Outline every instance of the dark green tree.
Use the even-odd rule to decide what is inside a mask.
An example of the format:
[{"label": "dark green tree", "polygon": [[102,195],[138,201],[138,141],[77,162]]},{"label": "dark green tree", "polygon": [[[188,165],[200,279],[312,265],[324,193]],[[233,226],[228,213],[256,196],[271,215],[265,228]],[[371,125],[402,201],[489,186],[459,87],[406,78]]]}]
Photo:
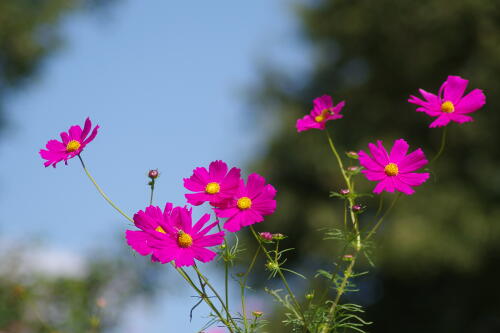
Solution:
[{"label": "dark green tree", "polygon": [[[368,143],[381,138],[388,147],[395,139],[405,138],[413,148],[422,147],[430,159],[438,149],[442,129],[428,129],[431,118],[415,111],[415,106],[407,103],[407,98],[421,88],[435,92],[448,75],[459,75],[470,80],[469,89],[482,87],[487,97],[487,106],[474,114],[474,123],[449,125],[448,142],[445,153],[432,168],[433,177],[411,197],[403,197],[377,234],[374,257],[376,264],[369,276],[358,280],[361,291],[355,300],[367,306],[366,318],[375,322],[367,329],[371,332],[500,332],[499,280],[500,272],[495,263],[500,260],[500,172],[500,149],[496,146],[500,139],[499,91],[500,83],[500,4],[493,0],[378,0],[320,0],[299,8],[296,12],[302,27],[302,37],[312,50],[313,66],[309,76],[297,78],[275,69],[264,71],[257,101],[267,113],[258,115],[262,121],[271,121],[277,125],[257,166],[278,189],[278,211],[260,227],[287,234],[289,246],[295,248],[294,265],[308,268],[311,278],[321,263],[332,264],[338,254],[332,243],[322,240],[318,228],[338,226],[342,221],[342,207],[338,201],[328,198],[329,190],[337,191],[342,184],[335,161],[328,149],[325,134],[320,131],[295,132],[295,120],[311,110],[313,98],[326,94],[332,95],[335,102],[345,99],[344,118],[330,123],[328,127],[338,146],[346,151],[365,149]],[[369,192],[375,185],[359,177],[357,186]],[[376,210],[379,199],[366,199],[359,202]],[[373,223],[373,216],[368,213],[361,216],[362,224]],[[272,332],[288,332],[275,326]],[[386,204],[392,196],[385,194]]]}]

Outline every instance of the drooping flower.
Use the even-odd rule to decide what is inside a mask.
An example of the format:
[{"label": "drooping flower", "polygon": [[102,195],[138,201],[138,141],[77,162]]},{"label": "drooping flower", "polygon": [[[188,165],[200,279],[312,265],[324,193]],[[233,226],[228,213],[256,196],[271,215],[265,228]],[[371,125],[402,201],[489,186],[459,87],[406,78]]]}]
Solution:
[{"label": "drooping flower", "polygon": [[302,118],[297,120],[296,125],[297,131],[300,132],[311,129],[317,129],[324,130],[326,125],[326,121],[332,120],[339,119],[343,117],[340,113],[346,102],[343,101],[334,106],[331,96],[327,95],[322,96],[317,98],[313,102],[314,106],[310,113]]},{"label": "drooping flower", "polygon": [[88,143],[94,139],[98,132],[99,126],[95,126],[89,137],[88,135],[92,127],[92,124],[89,118],[87,118],[83,129],[78,125],[71,126],[68,132],[64,132],[60,133],[61,139],[63,141],[53,140],[49,140],[46,146],[46,150],[42,149],[39,152],[40,156],[45,159],[44,166],[46,167],[51,165],[55,168],[57,163],[64,161],[67,166],[67,160],[68,160],[80,154]]},{"label": "drooping flower", "polygon": [[373,192],[379,194],[383,191],[391,192],[398,191],[410,195],[415,192],[412,187],[422,185],[429,177],[429,173],[415,173],[415,171],[428,163],[428,162],[423,152],[420,148],[407,155],[409,146],[407,142],[401,138],[395,141],[389,155],[379,139],[377,145],[370,143],[369,147],[372,157],[363,151],[359,151],[359,160],[361,165],[365,168],[361,171],[369,181],[379,181]]},{"label": "drooping flower", "polygon": [[198,193],[185,194],[188,203],[197,206],[207,201],[211,204],[215,206],[232,197],[237,192],[240,182],[240,168],[231,168],[228,173],[228,169],[227,164],[222,161],[218,160],[210,163],[209,170],[203,167],[194,168],[191,178],[184,178],[184,187],[189,190]]},{"label": "drooping flower", "polygon": [[192,210],[185,207],[173,207],[172,203],[167,203],[163,212],[158,206],[150,206],[136,213],[133,218],[135,224],[140,230],[135,231],[131,230],[126,230],[126,235],[127,243],[136,251],[143,256],[151,255],[151,261],[156,262],[167,263],[173,261],[177,267],[188,266],[193,266],[195,263],[194,259],[203,262],[209,262],[215,258],[216,253],[206,248],[222,244],[224,240],[224,232],[218,232],[213,234],[207,235],[210,230],[216,226],[218,222],[212,223],[204,227],[210,218],[209,214],[203,215],[196,224],[192,225]]},{"label": "drooping flower", "polygon": [[416,109],[417,112],[424,112],[432,117],[438,117],[430,124],[430,128],[446,126],[451,121],[459,123],[471,122],[474,119],[466,114],[468,114],[476,111],[485,105],[485,96],[481,89],[474,89],[464,97],[464,93],[469,81],[458,76],[448,76],[447,80],[442,84],[437,95],[433,94],[421,89],[419,91],[425,100],[416,97],[411,95],[407,102],[421,106]]},{"label": "drooping flower", "polygon": [[221,218],[229,218],[224,225],[225,230],[233,232],[239,231],[242,227],[251,225],[263,221],[265,216],[273,213],[276,208],[276,202],[275,198],[276,192],[275,188],[271,185],[266,183],[265,179],[261,176],[255,173],[249,175],[246,186],[241,179],[239,190],[233,198],[233,199],[226,201],[223,206],[215,209],[216,215]]}]

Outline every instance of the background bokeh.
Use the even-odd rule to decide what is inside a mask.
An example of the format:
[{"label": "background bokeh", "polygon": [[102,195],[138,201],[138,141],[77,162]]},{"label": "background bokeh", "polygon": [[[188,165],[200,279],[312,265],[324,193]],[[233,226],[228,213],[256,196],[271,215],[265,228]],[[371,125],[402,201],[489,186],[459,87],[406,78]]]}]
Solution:
[{"label": "background bokeh", "polygon": [[[406,0],[256,1],[244,3],[221,1],[215,3],[117,0],[101,2],[7,0],[0,3],[0,80],[1,140],[0,191],[2,259],[0,266],[0,332],[194,332],[203,325],[206,308],[197,308],[190,324],[188,311],[195,302],[170,270],[133,255],[121,239],[127,225],[95,192],[74,159],[66,166],[44,169],[37,153],[47,140],[88,116],[101,125],[101,132],[83,156],[89,168],[108,194],[129,213],[143,208],[149,198],[145,174],[149,168],[160,168],[156,199],[183,204],[182,178],[189,175],[193,167],[218,159],[261,173],[278,188],[278,210],[261,228],[289,235],[285,245],[296,249],[287,262],[311,278],[307,281],[315,285],[314,273],[320,266],[332,265],[338,249],[322,238],[319,228],[341,224],[342,204],[327,197],[330,190],[338,190],[342,183],[321,131],[295,133],[295,120],[310,110],[312,99],[327,92],[337,101],[346,100],[345,117],[329,127],[340,150],[359,150],[377,138],[388,144],[401,136],[431,156],[438,150],[440,129],[428,129],[430,119],[405,101],[420,88],[435,92],[450,73],[470,79],[470,88],[483,88],[487,97],[487,107],[473,115],[476,122],[450,126],[446,152],[433,169],[433,176],[414,196],[402,198],[376,237],[375,268],[367,266],[371,273],[357,281],[361,293],[345,297],[365,305],[370,332],[500,332],[499,246],[500,226],[500,151],[495,145],[500,140],[497,90],[500,86],[500,6],[496,0]],[[261,294],[253,302],[267,312],[272,332],[289,332],[279,324],[281,314],[270,315],[272,300]],[[360,179],[357,186],[369,192],[372,185]],[[379,202],[368,199],[361,202],[374,210]],[[216,264],[208,268],[220,284]],[[371,223],[372,214],[362,214],[362,223]],[[306,283],[295,281],[299,290],[308,291]],[[255,286],[271,282],[254,278]]]}]

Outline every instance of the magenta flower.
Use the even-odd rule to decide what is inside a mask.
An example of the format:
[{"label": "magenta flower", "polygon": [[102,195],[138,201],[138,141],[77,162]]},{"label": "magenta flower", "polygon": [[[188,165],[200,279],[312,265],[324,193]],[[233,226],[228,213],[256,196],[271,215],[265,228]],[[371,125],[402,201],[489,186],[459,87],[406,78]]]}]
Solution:
[{"label": "magenta flower", "polygon": [[359,159],[360,163],[365,169],[361,171],[369,181],[379,181],[373,192],[379,195],[382,191],[393,192],[396,190],[409,195],[414,193],[412,186],[418,186],[424,183],[429,177],[429,173],[415,173],[415,171],[428,163],[423,152],[420,148],[407,155],[409,146],[405,140],[400,139],[395,141],[390,153],[388,154],[381,141],[377,140],[377,145],[370,143],[369,147],[372,157],[363,151],[359,151]]},{"label": "magenta flower", "polygon": [[327,95],[322,96],[317,98],[313,100],[314,106],[310,113],[302,118],[297,120],[296,125],[297,131],[300,132],[311,129],[317,129],[324,130],[326,125],[326,121],[332,120],[339,119],[343,117],[340,113],[345,104],[344,100],[335,106],[334,105],[331,96]]},{"label": "magenta flower", "polygon": [[211,204],[215,206],[232,197],[237,192],[240,181],[240,169],[236,168],[231,168],[228,173],[228,169],[227,164],[219,160],[210,163],[208,172],[206,168],[200,167],[193,170],[193,175],[189,178],[184,178],[184,187],[189,190],[198,193],[190,194],[184,194],[189,204],[197,206],[207,201]]},{"label": "magenta flower", "polygon": [[99,126],[95,126],[88,139],[87,136],[90,132],[92,125],[90,119],[87,117],[83,130],[79,125],[71,126],[68,132],[64,132],[60,133],[62,142],[55,140],[49,140],[46,146],[47,150],[42,149],[38,152],[43,159],[47,160],[44,164],[45,167],[52,165],[55,169],[56,164],[64,160],[66,166],[68,160],[80,154],[88,143],[92,141],[97,134]]},{"label": "magenta flower", "polygon": [[463,96],[469,81],[457,76],[448,76],[447,80],[441,86],[437,96],[422,89],[418,89],[425,101],[416,97],[411,95],[408,102],[421,106],[416,109],[417,112],[424,112],[432,117],[438,117],[430,124],[430,128],[446,126],[451,121],[459,123],[472,122],[473,118],[467,115],[465,115],[476,111],[485,105],[485,96],[481,89],[475,89]]},{"label": "magenta flower", "polygon": [[216,215],[220,218],[228,218],[223,227],[229,231],[235,232],[241,229],[242,227],[251,225],[260,222],[264,220],[263,216],[271,214],[276,210],[276,201],[274,198],[276,194],[275,188],[271,185],[266,183],[263,177],[255,173],[249,175],[246,186],[242,179],[238,191],[232,200],[226,201],[223,206],[215,209]]},{"label": "magenta flower", "polygon": [[154,206],[150,206],[136,213],[133,218],[136,226],[141,230],[137,231],[127,230],[126,235],[127,243],[136,251],[143,256],[151,255],[151,261],[156,262],[167,263],[175,260],[176,267],[189,266],[195,265],[194,259],[203,262],[209,262],[215,258],[216,253],[206,248],[219,245],[224,241],[224,232],[218,232],[210,235],[206,235],[210,230],[216,226],[218,222],[213,223],[204,228],[204,226],[210,218],[209,214],[204,214],[194,226],[192,224],[192,209],[188,209],[184,207],[173,207],[172,203],[167,203],[163,212],[159,207]]}]

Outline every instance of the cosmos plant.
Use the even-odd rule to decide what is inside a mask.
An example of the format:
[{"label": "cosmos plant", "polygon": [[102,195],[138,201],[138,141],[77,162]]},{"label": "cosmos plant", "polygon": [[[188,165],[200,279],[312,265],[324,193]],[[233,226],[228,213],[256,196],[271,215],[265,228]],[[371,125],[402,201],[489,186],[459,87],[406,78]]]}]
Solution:
[{"label": "cosmos plant", "polygon": [[[468,81],[458,76],[448,76],[436,95],[419,89],[423,99],[413,96],[407,101],[418,106],[417,110],[435,118],[429,127],[443,127],[441,145],[429,163],[422,148],[417,147],[410,151],[410,145],[405,138],[396,139],[388,150],[380,138],[368,144],[368,149],[355,149],[340,155],[326,125],[336,126],[345,105],[343,101],[335,105],[331,96],[325,95],[314,99],[312,111],[296,120],[296,130],[302,135],[313,135],[319,132],[301,133],[310,130],[323,131],[343,180],[339,190],[332,191],[330,197],[343,200],[343,229],[325,225],[323,239],[343,243],[344,252],[338,254],[332,266],[318,268],[316,275],[307,277],[286,266],[286,256],[294,249],[282,248],[287,236],[270,230],[274,229],[271,217],[279,207],[279,184],[272,185],[263,175],[252,173],[243,178],[240,167],[228,166],[223,160],[215,160],[207,165],[196,166],[189,177],[181,181],[186,191],[184,205],[177,206],[167,200],[159,207],[153,203],[155,186],[161,173],[155,168],[148,172],[150,192],[148,205],[130,217],[105,194],[89,172],[81,155],[96,137],[99,126],[92,127],[91,119],[86,119],[83,129],[78,125],[71,126],[68,131],[60,134],[61,140],[50,140],[39,153],[46,167],[78,157],[85,173],[105,200],[133,226],[123,231],[126,243],[138,254],[149,258],[155,264],[166,264],[179,273],[196,297],[191,313],[204,301],[210,310],[208,323],[197,332],[220,332],[243,333],[263,332],[266,322],[266,315],[258,309],[249,309],[246,296],[249,291],[249,276],[261,256],[270,279],[279,279],[281,289],[265,289],[285,311],[283,322],[291,332],[334,333],[349,330],[364,332],[365,326],[371,324],[362,318],[363,308],[359,305],[347,302],[344,295],[356,291],[355,281],[367,273],[358,271],[358,258],[362,253],[372,263],[370,256],[373,237],[386,217],[397,203],[401,193],[407,196],[417,195],[431,175],[430,169],[445,150],[446,130],[452,121],[461,124],[473,121],[469,114],[485,106],[485,95],[479,88],[465,94]],[[362,215],[370,208],[366,203],[375,195],[384,201],[384,194],[392,200],[380,218],[374,220],[374,214]],[[224,288],[219,291],[202,271],[211,262],[224,270]],[[323,279],[322,283],[313,283],[321,289],[306,292],[288,282],[292,275],[305,279]],[[230,304],[230,276],[239,285],[241,304]],[[360,193],[354,186],[354,180],[363,175],[367,181],[357,183],[373,193]],[[205,203],[211,210],[211,214],[201,214],[197,210]],[[253,255],[244,257],[245,248],[256,249]],[[253,240],[254,245],[240,246],[240,238],[249,242]],[[362,218],[364,229],[359,227]]]}]

